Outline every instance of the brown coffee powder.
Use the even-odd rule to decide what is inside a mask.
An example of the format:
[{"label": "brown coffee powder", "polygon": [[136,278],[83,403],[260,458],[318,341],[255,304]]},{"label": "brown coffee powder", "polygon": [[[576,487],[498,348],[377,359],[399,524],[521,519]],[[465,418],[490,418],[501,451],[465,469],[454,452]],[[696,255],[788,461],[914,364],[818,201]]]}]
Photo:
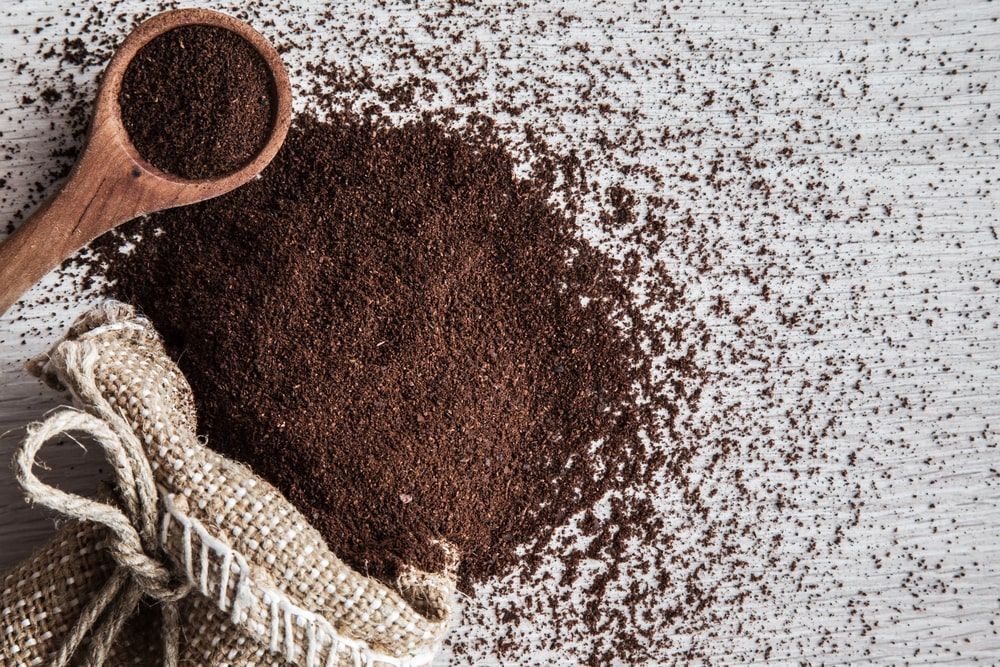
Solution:
[{"label": "brown coffee powder", "polygon": [[124,73],[119,100],[123,123],[134,146],[145,159],[164,171],[190,179],[209,178],[236,171],[254,157],[267,141],[274,104],[269,69],[260,54],[243,38],[223,28],[201,25],[192,25],[174,29],[156,38],[139,50]]},{"label": "brown coffee powder", "polygon": [[[327,10],[324,17],[270,0],[240,9],[287,55],[300,101],[313,109],[373,108],[417,118],[427,108],[493,116],[522,173],[528,165],[547,163],[551,171],[529,189],[560,181],[571,186],[563,201],[580,214],[575,223],[622,264],[626,283],[642,296],[644,316],[661,328],[657,374],[668,379],[670,433],[657,438],[654,456],[638,441],[631,456],[621,458],[613,490],[585,511],[568,512],[567,529],[555,531],[546,548],[531,549],[506,578],[489,580],[463,606],[463,621],[449,639],[454,664],[696,664],[728,658],[752,663],[794,655],[840,655],[845,642],[867,647],[868,637],[851,639],[835,618],[810,640],[802,640],[801,607],[771,604],[785,597],[821,608],[837,576],[815,589],[816,575],[865,516],[852,455],[843,475],[834,473],[845,441],[827,408],[868,391],[876,366],[853,363],[824,343],[845,332],[840,290],[832,289],[825,258],[855,256],[857,244],[814,243],[869,223],[882,232],[890,215],[829,169],[832,153],[809,148],[824,145],[857,149],[855,124],[847,135],[813,117],[810,105],[787,109],[786,69],[766,66],[741,78],[744,54],[718,50],[718,37],[696,30],[674,9],[650,5],[624,22],[612,12],[573,17],[555,9],[526,12],[516,4],[461,4],[448,8],[390,0],[373,16]],[[35,14],[45,38],[37,56],[90,82],[136,16],[93,8],[69,34]],[[21,86],[32,94],[34,115],[69,119],[48,140],[55,169],[68,168],[89,113],[92,91],[25,62]],[[28,212],[57,173],[27,191],[13,178],[5,194]],[[661,28],[622,39],[622,31],[650,18],[662,12]],[[844,597],[866,629],[870,595]],[[771,63],[770,43],[755,38],[747,56]],[[816,83],[837,99],[844,77]],[[781,613],[790,613],[786,632],[759,632],[782,623]],[[63,100],[35,93],[54,84]],[[866,63],[847,60],[842,65],[864,69]]]},{"label": "brown coffee powder", "polygon": [[[325,122],[299,117],[280,155],[259,180],[221,198],[192,207],[160,213],[121,232],[143,238],[129,256],[106,253],[113,295],[138,304],[166,335],[195,391],[202,426],[212,446],[247,463],[275,484],[312,519],[333,549],[362,571],[390,577],[400,561],[432,569],[440,564],[435,538],[454,542],[462,553],[464,585],[499,573],[517,559],[515,548],[529,544],[605,493],[637,449],[640,429],[652,426],[637,396],[649,386],[649,369],[636,337],[627,336],[616,322],[630,315],[627,294],[611,273],[608,261],[575,236],[570,220],[549,206],[543,185],[514,177],[512,160],[487,132],[459,136],[428,120],[397,127],[345,113]],[[113,251],[121,239],[103,241]]]}]

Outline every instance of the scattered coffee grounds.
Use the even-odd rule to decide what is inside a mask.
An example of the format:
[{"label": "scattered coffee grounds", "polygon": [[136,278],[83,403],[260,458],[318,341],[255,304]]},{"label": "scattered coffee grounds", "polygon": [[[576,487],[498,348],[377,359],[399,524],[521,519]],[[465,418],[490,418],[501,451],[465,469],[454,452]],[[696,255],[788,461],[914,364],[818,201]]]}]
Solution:
[{"label": "scattered coffee grounds", "polygon": [[[363,572],[390,578],[400,562],[434,570],[443,564],[436,539],[454,543],[462,554],[464,586],[502,572],[519,558],[516,548],[526,546],[605,494],[624,468],[646,458],[637,450],[639,430],[652,428],[650,408],[639,406],[639,396],[651,390],[650,369],[631,326],[616,323],[634,314],[608,260],[575,236],[571,220],[547,204],[550,193],[536,181],[514,178],[512,161],[487,130],[459,137],[428,119],[396,127],[344,113],[325,122],[299,117],[273,165],[246,187],[201,205],[160,213],[122,232],[143,237],[129,256],[115,256],[106,267],[113,295],[139,305],[165,335],[195,392],[202,429],[212,447],[245,462],[278,486],[312,521],[335,551]],[[121,241],[104,241],[113,252]]]},{"label": "scattered coffee grounds", "polygon": [[270,74],[265,61],[249,42],[232,32],[215,26],[193,25],[174,29],[156,38],[139,50],[123,76],[119,100],[123,123],[134,146],[145,159],[164,171],[190,179],[215,177],[236,171],[252,159],[266,143],[271,123],[274,101]]}]

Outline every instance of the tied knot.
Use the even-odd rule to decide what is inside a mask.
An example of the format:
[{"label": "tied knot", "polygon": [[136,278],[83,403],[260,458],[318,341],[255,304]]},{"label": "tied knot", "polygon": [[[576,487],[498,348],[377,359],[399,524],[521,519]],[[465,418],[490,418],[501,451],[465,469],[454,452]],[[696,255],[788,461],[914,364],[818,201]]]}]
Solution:
[{"label": "tied knot", "polygon": [[[179,575],[159,544],[156,529],[159,517],[159,500],[151,467],[139,439],[131,429],[110,419],[106,421],[88,413],[66,409],[56,413],[43,422],[29,427],[28,434],[14,458],[15,474],[28,500],[55,510],[76,520],[100,524],[108,530],[108,551],[116,566],[108,580],[86,606],[53,660],[53,667],[64,667],[69,664],[86,636],[90,635],[89,646],[81,664],[90,667],[103,665],[113,643],[123,625],[135,612],[141,597],[146,596],[159,601],[163,619],[162,637],[165,667],[175,667],[178,663],[179,617],[176,602],[187,595],[191,585]],[[101,447],[114,475],[114,493],[105,484],[97,500],[67,493],[40,481],[33,470],[38,452],[52,438],[67,432],[87,433]]]},{"label": "tied knot", "polygon": [[117,566],[129,574],[131,580],[146,596],[162,602],[174,602],[183,598],[190,592],[191,584],[175,576],[172,567],[142,552],[125,547],[120,541],[112,541],[108,549]]},{"label": "tied knot", "polygon": [[[138,586],[147,597],[163,602],[173,602],[181,599],[189,593],[191,586],[189,582],[177,576],[177,570],[160,545],[155,542],[155,537],[149,536],[145,539],[136,530],[124,536],[113,533],[106,548],[116,565],[131,576],[132,581]],[[103,481],[100,486],[100,496],[110,499],[115,497],[114,489]],[[132,527],[139,525],[133,513],[126,510]]]}]

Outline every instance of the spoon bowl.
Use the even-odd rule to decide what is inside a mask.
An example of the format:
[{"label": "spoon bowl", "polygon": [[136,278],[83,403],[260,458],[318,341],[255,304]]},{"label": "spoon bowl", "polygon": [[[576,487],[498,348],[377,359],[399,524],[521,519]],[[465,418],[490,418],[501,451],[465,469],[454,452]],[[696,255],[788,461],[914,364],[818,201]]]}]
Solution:
[{"label": "spoon bowl", "polygon": [[[87,139],[77,161],[64,183],[0,245],[0,315],[49,271],[98,236],[131,219],[160,210],[191,204],[227,193],[259,174],[276,155],[287,133],[291,116],[291,91],[287,72],[276,50],[252,27],[228,15],[204,9],[183,9],[164,12],[142,23],[127,37],[108,64],[98,94]],[[211,178],[189,179],[161,170],[142,157],[132,143],[122,121],[119,99],[124,74],[137,53],[154,39],[177,28],[197,25],[223,28],[243,38],[261,55],[270,73],[273,103],[268,138],[260,150],[236,171]]]}]

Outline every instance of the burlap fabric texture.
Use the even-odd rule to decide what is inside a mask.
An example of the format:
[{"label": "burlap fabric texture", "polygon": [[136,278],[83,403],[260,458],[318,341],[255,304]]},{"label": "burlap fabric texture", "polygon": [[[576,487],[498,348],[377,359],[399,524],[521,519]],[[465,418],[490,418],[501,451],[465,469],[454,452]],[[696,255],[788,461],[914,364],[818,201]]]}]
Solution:
[{"label": "burlap fabric texture", "polygon": [[[0,579],[0,665],[9,666],[84,664],[96,665],[275,666],[329,667],[341,665],[429,665],[451,621],[456,557],[445,544],[451,565],[445,572],[433,574],[407,570],[391,586],[351,570],[328,549],[318,532],[277,490],[246,467],[211,450],[197,438],[191,391],[148,321],[123,304],[110,301],[84,315],[47,354],[29,363],[29,369],[53,387],[70,391],[77,408],[61,410],[30,427],[13,465],[28,498],[72,518],[52,541]],[[95,500],[72,496],[45,485],[34,475],[35,454],[56,436],[72,432],[83,433],[104,449],[115,479]]]}]

